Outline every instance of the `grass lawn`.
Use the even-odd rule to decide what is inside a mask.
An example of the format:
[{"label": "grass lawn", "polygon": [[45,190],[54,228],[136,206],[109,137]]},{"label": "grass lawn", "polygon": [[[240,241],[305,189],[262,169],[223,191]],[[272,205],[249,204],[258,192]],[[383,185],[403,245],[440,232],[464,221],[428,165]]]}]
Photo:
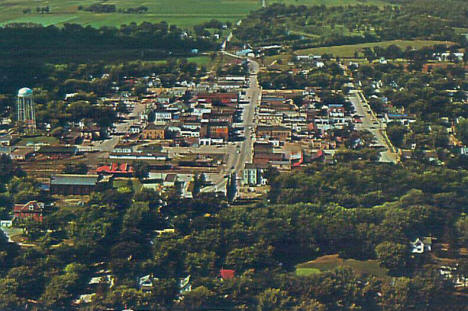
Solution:
[{"label": "grass lawn", "polygon": [[[155,1],[143,0],[112,0],[106,4],[115,4],[117,9],[135,8],[142,5],[148,8],[147,14],[100,13],[89,12],[77,10],[79,5],[85,7],[103,1],[91,0],[78,1],[73,0],[5,0],[0,2],[0,24],[19,22],[32,22],[47,25],[62,25],[66,23],[77,23],[96,27],[105,26],[117,26],[123,24],[147,22],[157,22],[164,21],[184,27],[189,27],[207,21],[214,18],[223,21],[235,22],[244,17],[251,11],[261,8],[261,0],[159,0]],[[282,3],[289,5],[342,5],[357,4],[358,0],[266,0],[267,4]],[[50,14],[37,14],[35,8],[49,6]],[[383,4],[378,0],[368,0],[366,4]],[[23,14],[24,9],[30,9],[31,13]]]},{"label": "grass lawn", "polygon": [[[331,54],[335,56],[344,57],[354,57],[354,53],[357,51],[359,53],[365,48],[372,48],[377,46],[385,48],[391,45],[395,45],[399,46],[403,50],[409,46],[414,48],[419,49],[423,47],[436,45],[441,44],[446,44],[446,41],[417,40],[391,40],[393,41],[388,41],[368,43],[349,45],[334,46],[326,47],[322,47],[300,50],[295,51],[297,55],[302,55],[315,54],[313,55]],[[448,42],[448,44],[453,44],[452,42]]]},{"label": "grass lawn", "polygon": [[39,143],[52,144],[58,144],[59,142],[57,138],[48,136],[39,136],[35,137],[29,137],[23,138],[15,145],[24,146],[25,146],[29,144],[35,144]]},{"label": "grass lawn", "polygon": [[322,273],[320,272],[322,271],[316,268],[297,268],[296,271],[296,275],[301,276],[308,276],[310,275]]},{"label": "grass lawn", "polygon": [[[113,182],[113,186],[114,188],[125,187],[128,185],[128,179],[123,179],[115,178]],[[138,179],[134,178],[132,178],[133,191],[140,191],[142,187],[142,185]]]},{"label": "grass lawn", "polygon": [[186,59],[190,62],[193,62],[201,66],[207,66],[211,65],[213,61],[212,60],[210,56],[197,56],[193,57],[190,57]]},{"label": "grass lawn", "polygon": [[296,265],[296,274],[299,275],[304,276],[332,270],[338,267],[349,267],[361,274],[369,275],[373,275],[380,278],[386,278],[388,273],[387,269],[381,267],[376,260],[371,260],[363,261],[351,259],[342,259],[336,254],[334,255],[328,255],[320,257],[312,261],[307,262],[300,264]]}]

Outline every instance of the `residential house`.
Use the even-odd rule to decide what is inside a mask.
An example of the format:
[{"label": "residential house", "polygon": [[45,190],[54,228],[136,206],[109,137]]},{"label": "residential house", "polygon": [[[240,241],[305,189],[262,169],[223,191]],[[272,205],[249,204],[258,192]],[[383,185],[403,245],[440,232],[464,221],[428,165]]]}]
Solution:
[{"label": "residential house", "polygon": [[148,293],[152,291],[154,284],[152,283],[156,280],[159,280],[156,278],[154,278],[152,274],[149,274],[138,278],[138,286],[140,290],[144,293]]},{"label": "residential house", "polygon": [[229,269],[220,269],[219,276],[224,280],[233,279],[235,276],[235,270]]},{"label": "residential house", "polygon": [[430,237],[426,237],[422,239],[418,238],[416,238],[416,240],[412,242],[410,242],[411,252],[411,253],[416,254],[421,254],[425,252],[426,251],[430,252],[432,249],[432,238]]},{"label": "residential house", "polygon": [[32,147],[26,147],[22,148],[16,148],[16,149],[12,151],[10,155],[11,159],[18,161],[24,161],[30,158],[34,153],[34,148]]},{"label": "residential house", "polygon": [[5,146],[11,146],[14,139],[12,135],[8,134],[4,135],[1,135],[0,138],[0,145]]},{"label": "residential house", "polygon": [[14,207],[14,217],[17,219],[31,219],[37,222],[42,222],[43,220],[44,208],[44,203],[35,201],[31,201],[25,204],[15,204]]}]

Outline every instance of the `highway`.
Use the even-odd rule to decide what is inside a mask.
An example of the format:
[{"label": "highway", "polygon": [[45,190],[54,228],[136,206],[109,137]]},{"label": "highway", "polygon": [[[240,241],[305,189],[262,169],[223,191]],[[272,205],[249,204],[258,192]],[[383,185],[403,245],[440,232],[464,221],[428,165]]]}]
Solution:
[{"label": "highway", "polygon": [[395,152],[394,152],[392,147],[385,137],[383,133],[384,129],[381,123],[368,105],[363,99],[363,95],[359,90],[355,90],[351,91],[350,100],[354,106],[356,110],[356,112],[361,118],[362,123],[358,124],[354,124],[357,130],[367,130],[373,134],[376,139],[377,144],[385,147],[385,151],[381,151],[379,162],[388,162],[397,163],[399,160],[399,155]]}]

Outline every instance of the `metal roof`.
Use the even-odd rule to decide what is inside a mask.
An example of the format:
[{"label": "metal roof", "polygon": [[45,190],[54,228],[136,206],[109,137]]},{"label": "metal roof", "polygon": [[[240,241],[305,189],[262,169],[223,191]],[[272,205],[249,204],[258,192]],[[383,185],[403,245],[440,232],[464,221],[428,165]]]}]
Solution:
[{"label": "metal roof", "polygon": [[91,186],[95,186],[98,180],[99,175],[84,175],[64,174],[58,174],[51,177],[50,185],[78,185]]}]

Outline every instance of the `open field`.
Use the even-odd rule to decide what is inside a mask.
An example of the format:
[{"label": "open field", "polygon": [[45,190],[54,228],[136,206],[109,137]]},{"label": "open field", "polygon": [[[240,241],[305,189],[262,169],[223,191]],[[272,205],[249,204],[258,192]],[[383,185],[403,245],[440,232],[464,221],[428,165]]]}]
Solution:
[{"label": "open field", "polygon": [[296,274],[298,275],[305,276],[327,271],[331,271],[338,267],[349,267],[353,269],[357,272],[363,274],[369,275],[373,275],[377,277],[382,278],[386,277],[388,271],[384,268],[380,267],[379,263],[375,260],[362,261],[351,259],[342,259],[337,256],[339,255],[327,255],[318,258],[312,261],[300,264],[296,266]]},{"label": "open field", "polygon": [[[350,45],[346,45],[314,48],[301,50],[297,50],[296,53],[298,55],[305,55],[312,54],[316,55],[329,54],[333,54],[334,56],[345,57],[354,57],[355,52],[359,53],[365,48],[372,48],[377,46],[385,48],[391,45],[395,45],[399,47],[404,50],[409,46],[413,48],[419,49],[423,47],[436,45],[441,44],[447,44],[446,41],[415,40],[391,40],[393,41],[388,41],[367,43]],[[453,44],[452,42],[448,42],[448,44]]]},{"label": "open field", "polygon": [[[113,4],[118,9],[125,9],[146,6],[148,11],[142,14],[106,13],[96,13],[77,10],[79,5],[85,7],[97,3],[104,3],[103,1],[93,0],[78,1],[74,0],[5,0],[0,2],[0,24],[33,22],[45,25],[62,25],[66,23],[77,23],[96,27],[105,26],[116,26],[133,22],[140,23],[145,21],[154,23],[164,21],[184,27],[196,25],[214,18],[223,21],[234,22],[246,16],[249,12],[261,8],[261,0],[136,0],[132,1],[120,0],[105,1],[105,4]],[[356,0],[267,0],[267,5],[274,2],[297,5],[345,5],[359,3]],[[36,7],[50,7],[50,13],[46,14],[36,13]],[[380,4],[379,0],[365,2],[369,4]],[[31,9],[30,13],[22,13],[26,9]]]},{"label": "open field", "polygon": [[23,138],[16,144],[19,146],[25,146],[29,144],[36,144],[40,143],[49,144],[58,144],[58,142],[59,142],[57,138],[49,136],[39,136],[37,137],[33,137]]}]

